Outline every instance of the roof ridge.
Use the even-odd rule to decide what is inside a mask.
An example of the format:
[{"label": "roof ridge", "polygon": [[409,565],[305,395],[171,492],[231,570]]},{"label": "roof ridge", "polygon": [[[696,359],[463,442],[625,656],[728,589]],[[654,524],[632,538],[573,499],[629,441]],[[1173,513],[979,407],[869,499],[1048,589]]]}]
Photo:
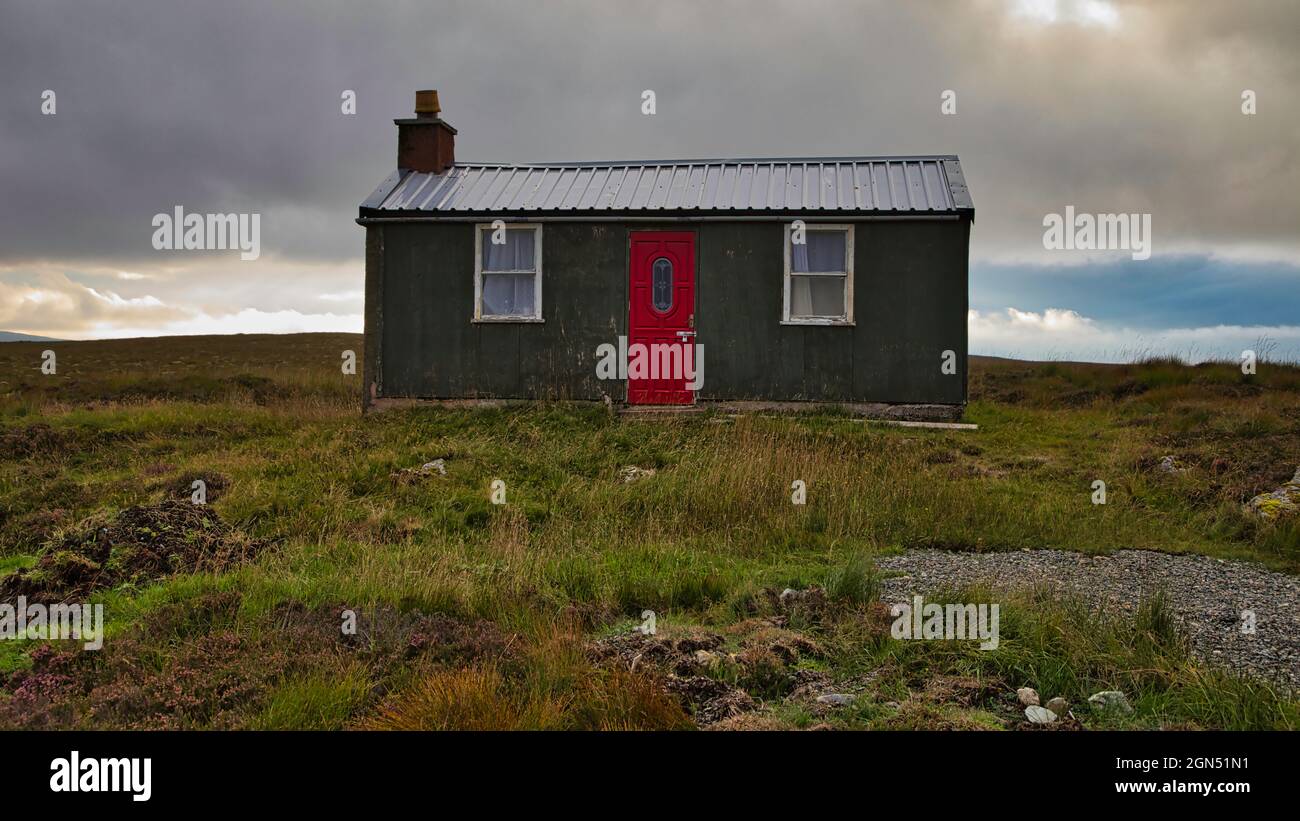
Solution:
[{"label": "roof ridge", "polygon": [[459,162],[439,174],[400,170],[390,175],[361,206],[364,211],[455,214],[599,212],[604,214],[681,211],[696,213],[944,213],[973,212],[973,205],[957,155],[902,155],[898,156],[658,160],[649,162],[542,163],[529,165]]},{"label": "roof ridge", "polygon": [[646,160],[610,160],[563,162],[513,162],[457,160],[452,167],[535,168],[613,167],[684,165],[769,164],[788,164],[874,162],[929,161],[958,161],[958,154],[909,154],[905,155],[865,155],[843,156],[694,158]]}]

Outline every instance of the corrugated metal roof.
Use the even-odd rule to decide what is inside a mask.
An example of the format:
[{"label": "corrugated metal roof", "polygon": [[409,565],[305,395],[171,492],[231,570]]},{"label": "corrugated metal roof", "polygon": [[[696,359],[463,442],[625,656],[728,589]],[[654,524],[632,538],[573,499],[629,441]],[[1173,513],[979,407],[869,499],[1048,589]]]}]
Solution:
[{"label": "corrugated metal roof", "polygon": [[457,214],[694,211],[723,212],[951,212],[974,210],[956,156],[918,156],[727,160],[684,160],[653,162],[543,164],[523,165],[458,163],[442,174],[394,172],[362,206],[363,210]]}]

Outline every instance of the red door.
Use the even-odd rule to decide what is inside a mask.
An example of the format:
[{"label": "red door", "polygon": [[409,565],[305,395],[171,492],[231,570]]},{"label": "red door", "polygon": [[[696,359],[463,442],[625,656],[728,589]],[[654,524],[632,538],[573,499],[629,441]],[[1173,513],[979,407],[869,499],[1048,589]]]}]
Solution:
[{"label": "red door", "polygon": [[637,231],[631,233],[630,254],[628,361],[628,404],[694,404],[695,394],[689,383],[701,384],[696,374],[695,332],[695,234],[691,232]]}]

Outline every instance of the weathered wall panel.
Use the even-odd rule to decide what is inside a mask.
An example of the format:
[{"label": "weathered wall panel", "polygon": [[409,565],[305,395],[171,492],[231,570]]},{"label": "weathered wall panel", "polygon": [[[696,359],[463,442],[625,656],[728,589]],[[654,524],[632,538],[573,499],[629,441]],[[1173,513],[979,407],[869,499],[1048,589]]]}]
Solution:
[{"label": "weathered wall panel", "polygon": [[[855,287],[854,393],[890,402],[958,404],[966,400],[967,264],[968,223],[962,222],[872,222],[859,224],[855,232]],[[951,349],[957,354],[957,374],[941,374],[941,352]]]},{"label": "weathered wall panel", "polygon": [[520,355],[537,389],[523,395],[560,399],[600,399],[605,393],[618,402],[624,400],[623,384],[596,379],[596,349],[603,343],[616,343],[619,335],[626,333],[627,317],[627,231],[623,226],[594,223],[547,223],[543,229],[543,312],[545,320],[537,347],[520,344]]},{"label": "weathered wall panel", "polygon": [[384,255],[383,250],[384,229],[381,225],[367,228],[365,257],[366,263],[365,288],[362,407],[370,407],[371,400],[380,394],[379,384],[382,374],[381,351],[383,306]]},{"label": "weathered wall panel", "polygon": [[472,396],[478,384],[477,328],[469,323],[473,301],[473,249],[468,226],[445,224],[394,224],[385,226],[385,266],[382,357],[383,363],[382,396],[392,397]]},{"label": "weathered wall panel", "polygon": [[[965,398],[968,221],[859,221],[855,231],[855,328],[781,325],[784,224],[777,222],[697,223],[690,228],[697,232],[697,329],[706,354],[702,400],[804,400],[960,404]],[[388,397],[601,399],[604,393],[621,402],[625,387],[595,378],[596,349],[626,333],[628,231],[683,228],[681,222],[660,227],[644,223],[548,222],[543,226],[543,324],[473,323],[474,225],[467,223],[401,223],[370,227],[367,249],[367,333],[382,341],[374,353],[369,338],[365,360],[381,370],[380,395]],[[957,351],[959,373],[948,377],[940,373],[940,355],[945,348]],[[371,302],[379,299],[382,315],[375,318]]]}]

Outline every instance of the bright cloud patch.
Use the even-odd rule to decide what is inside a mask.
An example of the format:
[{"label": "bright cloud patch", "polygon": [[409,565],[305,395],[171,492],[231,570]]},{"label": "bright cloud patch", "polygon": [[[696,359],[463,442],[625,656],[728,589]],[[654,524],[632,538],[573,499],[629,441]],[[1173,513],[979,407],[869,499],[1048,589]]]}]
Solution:
[{"label": "bright cloud patch", "polygon": [[181,319],[186,312],[167,305],[152,295],[129,297],[112,290],[90,287],[72,281],[62,274],[44,273],[29,282],[11,283],[0,281],[0,329],[26,331],[34,334],[62,337],[66,334],[77,335],[88,326],[100,323],[123,323],[142,327]]},{"label": "bright cloud patch", "polygon": [[354,302],[360,304],[364,301],[364,292],[358,290],[335,293],[324,293],[319,295],[318,299],[329,302]]},{"label": "bright cloud patch", "polygon": [[1011,8],[1014,16],[1043,24],[1071,23],[1081,25],[1114,28],[1120,24],[1120,14],[1112,3],[1101,0],[1014,0]]},{"label": "bright cloud patch", "polygon": [[[161,298],[153,293],[126,294],[102,284],[90,285],[77,281],[60,272],[47,270],[10,282],[0,278],[0,329],[65,339],[114,338],[143,336],[240,333],[361,332],[363,323],[358,297],[356,310],[341,313],[305,311],[292,306],[255,308],[199,302],[185,298],[186,286],[155,281],[151,287],[170,288],[172,292]],[[130,285],[147,287],[148,276],[129,279]]]},{"label": "bright cloud patch", "polygon": [[1041,312],[1023,311],[1010,307],[1000,312],[968,311],[968,325],[971,353],[1037,360],[1072,360],[1120,362],[1151,356],[1177,356],[1192,362],[1214,359],[1237,360],[1243,350],[1254,350],[1262,357],[1286,361],[1300,361],[1300,325],[1253,326],[1225,325],[1147,330],[1108,326],[1068,309],[1049,308]]},{"label": "bright cloud patch", "polygon": [[124,338],[141,336],[272,333],[347,332],[361,333],[363,327],[362,314],[336,314],[332,313],[310,314],[292,310],[269,312],[248,308],[233,314],[216,316],[198,313],[178,321],[169,322],[160,327],[134,327],[113,325],[91,330],[93,338]]}]

